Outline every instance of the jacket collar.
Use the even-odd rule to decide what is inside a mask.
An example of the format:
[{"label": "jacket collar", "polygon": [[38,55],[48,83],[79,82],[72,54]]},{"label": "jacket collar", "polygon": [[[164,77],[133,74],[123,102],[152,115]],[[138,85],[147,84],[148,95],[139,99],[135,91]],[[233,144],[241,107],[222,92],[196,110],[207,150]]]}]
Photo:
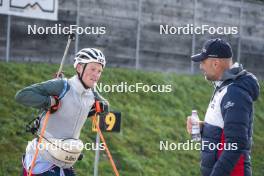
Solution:
[{"label": "jacket collar", "polygon": [[79,79],[77,75],[74,76],[68,80],[72,83],[73,88],[77,91],[75,92],[79,92],[77,93],[80,94],[80,95],[90,93],[92,91],[89,87],[89,89],[85,89]]},{"label": "jacket collar", "polygon": [[[236,62],[236,63],[233,64],[230,68],[230,69],[225,70],[220,80],[218,81],[213,81],[213,84],[215,88],[218,88],[224,86],[222,85],[226,85],[226,83],[233,82],[231,81],[235,80],[242,75],[245,75],[247,73],[245,69],[244,70],[242,64],[240,64]],[[223,84],[224,82],[225,84]]]}]

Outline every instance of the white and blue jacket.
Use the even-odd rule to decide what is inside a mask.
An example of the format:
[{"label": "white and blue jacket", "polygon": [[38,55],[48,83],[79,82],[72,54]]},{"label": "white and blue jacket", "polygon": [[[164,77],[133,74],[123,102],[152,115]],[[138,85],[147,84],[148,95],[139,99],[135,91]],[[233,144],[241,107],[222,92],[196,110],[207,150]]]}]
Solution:
[{"label": "white and blue jacket", "polygon": [[[221,144],[222,148],[214,148],[205,145],[201,152],[201,171],[203,176],[223,176],[227,175],[236,176],[248,176],[252,175],[251,170],[250,156],[252,140],[253,126],[253,101],[255,101],[259,95],[259,85],[255,76],[236,64],[229,70],[225,71],[222,77],[222,81],[218,82],[210,102],[205,116],[204,125],[202,131],[202,141],[208,143]],[[226,147],[222,147],[225,143]]]}]

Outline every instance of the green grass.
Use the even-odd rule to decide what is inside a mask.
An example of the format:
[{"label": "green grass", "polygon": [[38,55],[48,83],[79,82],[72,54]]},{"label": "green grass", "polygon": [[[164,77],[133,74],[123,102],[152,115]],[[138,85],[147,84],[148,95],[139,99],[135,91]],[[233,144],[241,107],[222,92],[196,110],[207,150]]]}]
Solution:
[{"label": "green grass", "polygon": [[[190,137],[185,130],[185,124],[186,116],[190,114],[192,109],[197,109],[199,113],[200,118],[203,119],[212,91],[212,87],[200,76],[179,75],[170,73],[147,72],[116,68],[107,68],[104,72],[101,81],[104,85],[109,84],[119,84],[124,81],[131,85],[140,82],[150,85],[154,84],[163,85],[172,85],[172,92],[166,93],[145,93],[141,91],[137,93],[102,93],[110,102],[112,110],[117,110],[122,112],[122,129],[121,133],[106,133],[105,137],[121,175],[128,176],[150,176],[155,175],[178,176],[187,175],[185,176],[199,175],[199,151],[159,151],[160,141],[181,142],[187,141]],[[0,62],[0,73],[1,77],[0,92],[0,122],[1,126],[0,131],[0,152],[1,156],[0,175],[7,176],[15,176],[19,175],[21,168],[21,156],[24,152],[28,140],[31,140],[33,136],[25,132],[25,126],[32,117],[32,113],[36,114],[36,110],[24,107],[18,104],[14,101],[14,95],[20,89],[34,83],[50,79],[57,69],[59,65],[40,64],[36,63],[32,64],[10,63]],[[263,176],[264,154],[263,148],[264,144],[263,136],[264,132],[264,108],[263,90],[261,90],[261,96],[255,105],[254,142],[252,152],[253,176]],[[92,175],[93,169],[94,151],[85,151],[85,157],[82,161],[77,163],[75,167],[79,176],[83,176]],[[99,175],[106,176],[114,175],[106,155],[103,151],[100,158]],[[95,139],[95,134],[91,132],[91,120],[89,119],[82,130],[81,139],[85,142],[93,142]],[[75,73],[71,66],[66,66],[65,70],[67,78]]]}]

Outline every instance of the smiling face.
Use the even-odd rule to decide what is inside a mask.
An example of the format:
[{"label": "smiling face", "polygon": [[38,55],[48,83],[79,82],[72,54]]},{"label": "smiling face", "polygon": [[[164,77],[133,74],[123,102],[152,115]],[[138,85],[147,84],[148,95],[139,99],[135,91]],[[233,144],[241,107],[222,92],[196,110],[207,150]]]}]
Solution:
[{"label": "smiling face", "polygon": [[[103,70],[103,68],[101,64],[97,63],[88,63],[85,69],[83,74],[82,79],[84,83],[87,87],[92,88],[96,85],[100,78],[101,74]],[[84,64],[78,64],[77,67],[77,72],[81,75],[83,71],[84,67]]]}]

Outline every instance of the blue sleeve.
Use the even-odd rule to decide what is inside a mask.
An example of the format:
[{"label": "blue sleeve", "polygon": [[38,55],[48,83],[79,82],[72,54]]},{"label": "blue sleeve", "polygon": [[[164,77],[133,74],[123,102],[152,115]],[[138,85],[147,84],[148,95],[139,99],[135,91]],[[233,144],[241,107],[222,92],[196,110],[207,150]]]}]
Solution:
[{"label": "blue sleeve", "polygon": [[250,96],[242,89],[238,87],[234,86],[230,86],[226,94],[223,98],[221,104],[221,110],[224,122],[224,128],[223,130],[225,138],[225,144],[236,144],[236,147],[232,148],[236,150],[225,150],[225,148],[214,166],[211,176],[218,176],[229,175],[237,163],[240,157],[243,152],[249,149],[251,137],[249,136],[251,128],[252,104],[252,100]]}]

